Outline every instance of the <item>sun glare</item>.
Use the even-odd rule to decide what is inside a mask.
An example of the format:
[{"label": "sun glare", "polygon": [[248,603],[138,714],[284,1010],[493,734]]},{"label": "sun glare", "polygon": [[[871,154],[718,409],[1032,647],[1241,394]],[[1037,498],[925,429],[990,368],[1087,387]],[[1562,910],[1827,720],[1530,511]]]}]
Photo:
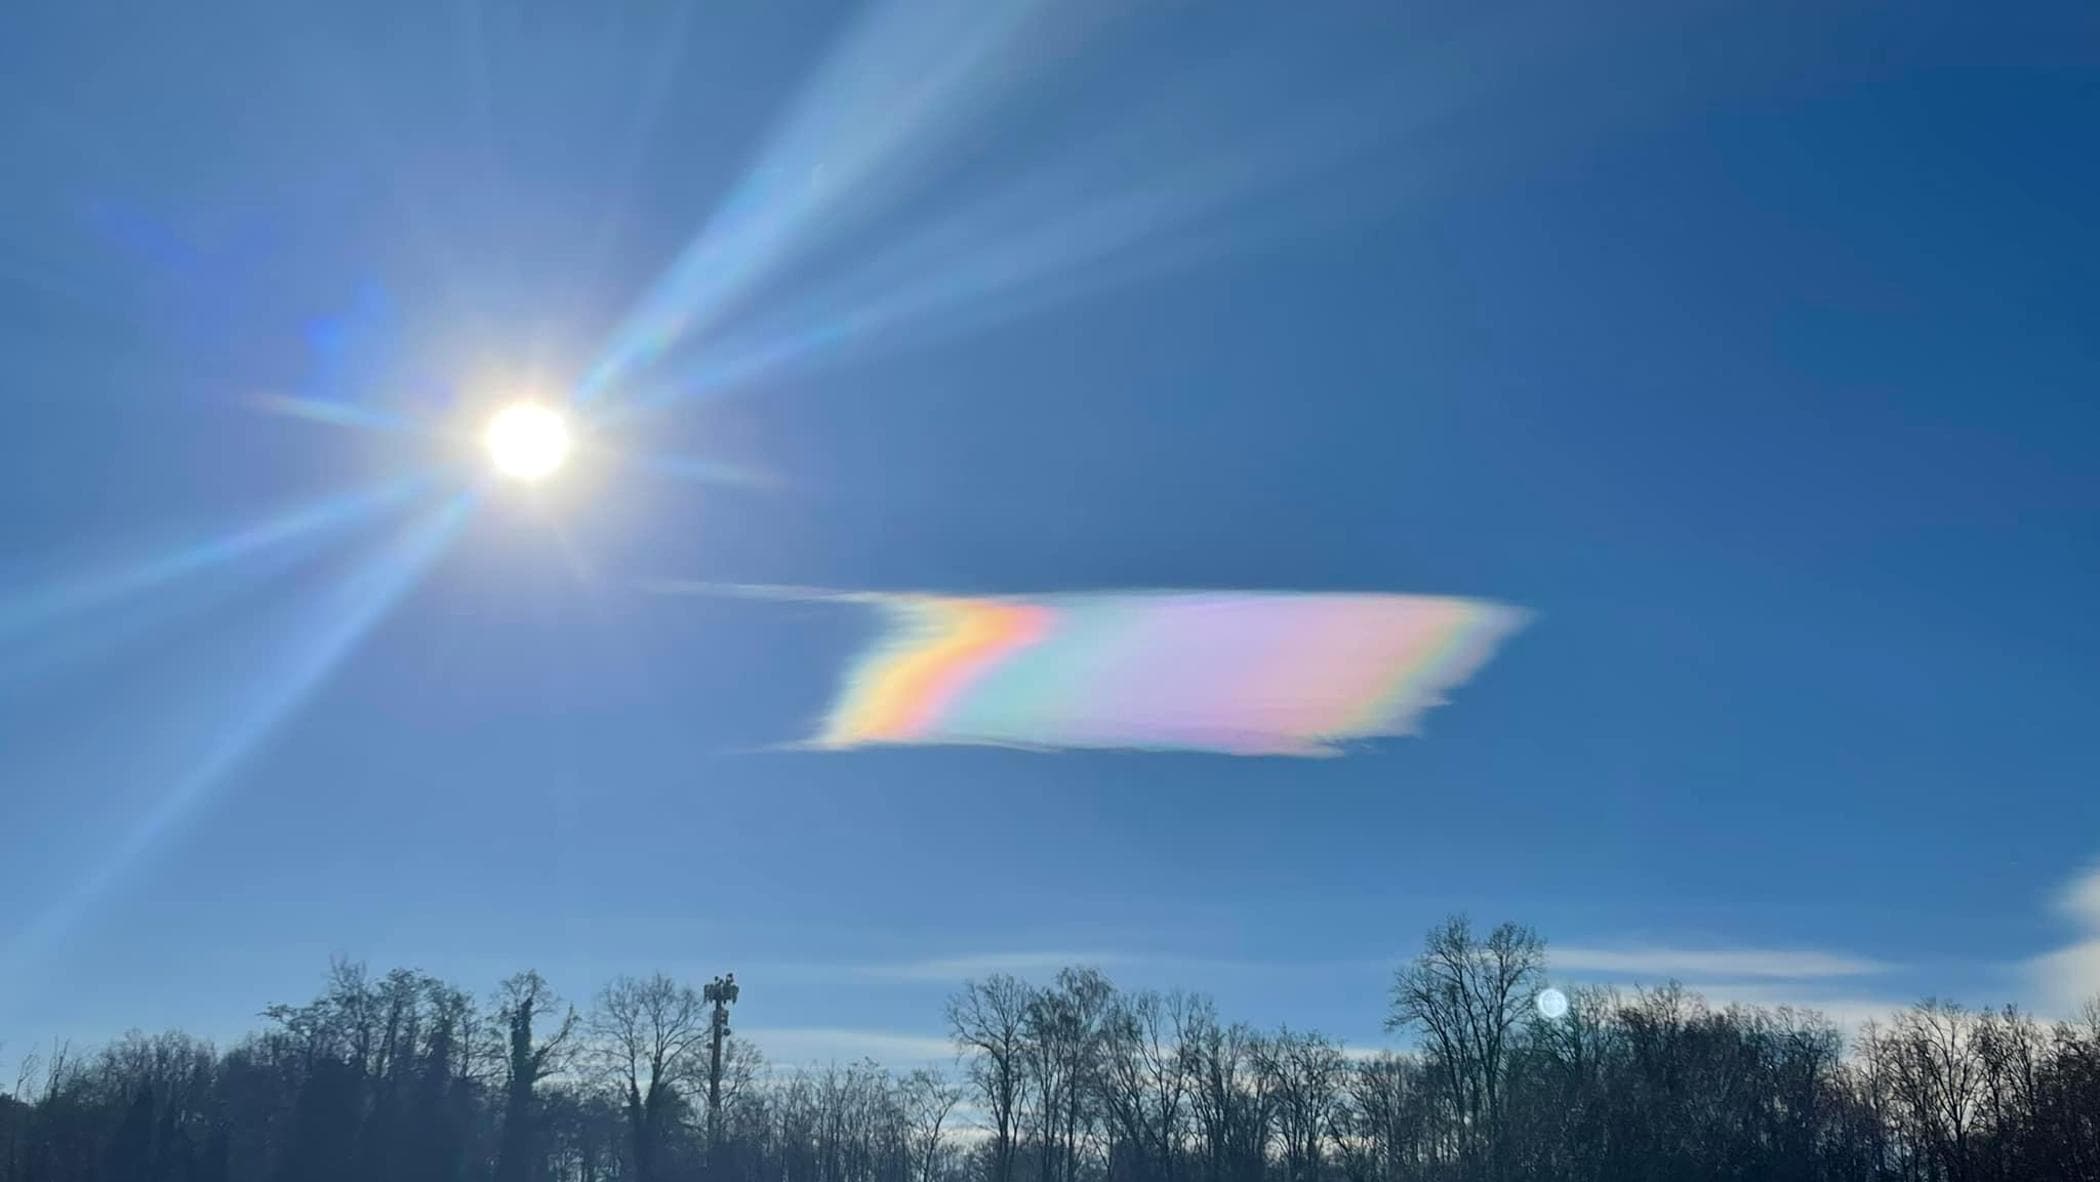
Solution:
[{"label": "sun glare", "polygon": [[567,423],[558,412],[537,403],[521,402],[506,406],[490,419],[483,433],[482,441],[493,467],[504,476],[528,482],[541,480],[558,470],[570,455],[572,441]]}]

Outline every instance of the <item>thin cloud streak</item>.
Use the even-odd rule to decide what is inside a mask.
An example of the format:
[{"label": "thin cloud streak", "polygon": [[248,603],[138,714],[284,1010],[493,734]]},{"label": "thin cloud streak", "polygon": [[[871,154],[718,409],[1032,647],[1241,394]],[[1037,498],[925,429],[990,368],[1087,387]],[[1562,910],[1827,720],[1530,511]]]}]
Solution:
[{"label": "thin cloud streak", "polygon": [[2068,1015],[2100,994],[2100,862],[2078,873],[2060,890],[2054,902],[2055,910],[2071,920],[2081,937],[2067,945],[2035,957],[2023,966],[2026,975],[2032,980],[2044,1006],[2057,1015]]},{"label": "thin cloud streak", "polygon": [[1918,999],[1891,995],[1827,994],[1796,986],[1766,982],[1694,982],[1684,985],[1688,991],[1702,995],[1713,1007],[1724,1008],[1731,1004],[1772,1008],[1784,1006],[1819,1013],[1849,1035],[1869,1022],[1886,1023],[1900,1011],[1914,1003]]},{"label": "thin cloud streak", "polygon": [[854,964],[790,964],[756,965],[745,971],[745,979],[804,984],[832,984],[957,985],[996,974],[1007,974],[1026,979],[1047,979],[1064,967],[1085,966],[1104,969],[1136,963],[1137,958],[1117,952],[1003,952],[934,957],[916,960]]},{"label": "thin cloud streak", "polygon": [[1873,975],[1890,971],[1893,966],[1867,958],[1811,949],[1712,948],[1548,946],[1548,961],[1554,969],[1574,973],[1623,974],[1681,978],[1697,976],[1803,979]]},{"label": "thin cloud streak", "polygon": [[888,965],[868,966],[865,971],[873,978],[908,981],[958,982],[1002,973],[1021,977],[1052,975],[1062,968],[1082,965],[1105,969],[1130,962],[1131,958],[1123,954],[1103,952],[1009,952],[939,958]]},{"label": "thin cloud streak", "polygon": [[869,1058],[886,1065],[916,1065],[953,1060],[956,1052],[952,1041],[942,1036],[886,1030],[823,1027],[743,1028],[737,1037],[759,1049],[770,1063],[781,1066],[852,1062]]},{"label": "thin cloud streak", "polygon": [[[1066,967],[1090,967],[1148,982],[1193,984],[1227,978],[1268,979],[1384,976],[1407,961],[1410,954],[1401,950],[1385,956],[1323,958],[1302,960],[1239,959],[1096,949],[961,953],[890,962],[852,963],[789,963],[753,966],[746,976],[802,984],[956,985],[999,972],[1041,982]],[[1859,955],[1822,950],[1745,947],[1588,946],[1547,946],[1548,971],[1632,986],[1691,979],[1761,981],[1771,984],[1881,975],[1900,971],[1901,966]]]}]

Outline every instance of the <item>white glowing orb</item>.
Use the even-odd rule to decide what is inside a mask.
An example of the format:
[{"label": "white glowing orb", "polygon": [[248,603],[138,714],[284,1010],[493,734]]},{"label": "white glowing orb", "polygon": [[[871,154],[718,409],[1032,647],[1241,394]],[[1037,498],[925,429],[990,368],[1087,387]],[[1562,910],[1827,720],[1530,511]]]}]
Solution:
[{"label": "white glowing orb", "polygon": [[559,413],[543,405],[521,402],[504,407],[491,418],[483,432],[482,441],[492,464],[500,474],[517,480],[536,481],[545,478],[560,468],[570,455],[573,443],[567,423]]},{"label": "white glowing orb", "polygon": [[1541,1015],[1550,1020],[1558,1020],[1566,1015],[1570,1007],[1569,999],[1562,991],[1550,987],[1538,992],[1536,999],[1536,1007]]}]

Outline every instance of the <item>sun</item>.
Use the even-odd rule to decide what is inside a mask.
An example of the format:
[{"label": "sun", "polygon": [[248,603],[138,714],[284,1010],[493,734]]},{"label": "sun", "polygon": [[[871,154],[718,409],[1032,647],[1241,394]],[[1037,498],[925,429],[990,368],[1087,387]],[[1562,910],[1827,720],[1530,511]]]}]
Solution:
[{"label": "sun", "polygon": [[494,468],[503,476],[527,482],[542,480],[557,471],[569,457],[573,443],[567,422],[557,411],[537,403],[519,402],[502,407],[488,422],[482,434],[483,445]]}]

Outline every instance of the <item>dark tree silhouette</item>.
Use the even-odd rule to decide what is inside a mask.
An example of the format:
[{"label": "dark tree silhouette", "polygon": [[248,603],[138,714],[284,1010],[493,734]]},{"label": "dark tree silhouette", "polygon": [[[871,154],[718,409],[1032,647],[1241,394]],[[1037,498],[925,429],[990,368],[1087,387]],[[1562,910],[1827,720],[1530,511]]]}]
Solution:
[{"label": "dark tree silhouette", "polygon": [[[494,1182],[540,1182],[546,1171],[540,1144],[541,1119],[536,1090],[541,1082],[561,1066],[577,1024],[576,1012],[565,1008],[537,972],[525,972],[506,980],[499,990],[497,1016],[504,1041],[505,1091],[501,1139],[493,1176]],[[535,1022],[557,1013],[563,1015],[553,1030],[542,1038],[535,1038]]]},{"label": "dark tree silhouette", "polygon": [[1439,926],[1397,977],[1388,1015],[1417,1047],[1358,1056],[1315,1032],[1225,1023],[1201,996],[1119,991],[1096,971],[1075,967],[1037,985],[1002,975],[962,986],[947,1006],[959,1071],[896,1074],[872,1062],[772,1070],[744,1043],[728,1045],[720,1143],[711,1155],[691,1101],[703,1076],[708,1022],[697,992],[664,976],[613,981],[587,1019],[571,1013],[535,973],[504,981],[483,1016],[468,993],[419,973],[334,965],[319,998],[267,1010],[268,1026],[224,1052],[180,1035],[129,1035],[87,1056],[59,1043],[26,1061],[0,1102],[0,1182],[1016,1182],[1860,1182],[2100,1182],[2100,1002],[2070,1022],[1926,1001],[1848,1038],[1822,1017],[1785,1008],[1715,1007],[1675,984],[1631,993],[1573,988],[1566,1015],[1548,1020],[1530,1003],[1546,966],[1544,945],[1529,930],[1504,924],[1482,938],[1460,918]]},{"label": "dark tree silhouette", "polygon": [[977,1098],[990,1122],[990,1182],[1012,1182],[1030,1043],[1028,1032],[1034,991],[1011,975],[993,974],[982,982],[968,982],[947,1006],[951,1037],[968,1053],[967,1074]]},{"label": "dark tree silhouette", "polygon": [[1516,1032],[1544,975],[1544,945],[1535,932],[1514,924],[1501,924],[1484,940],[1476,939],[1465,916],[1454,916],[1429,933],[1421,956],[1396,974],[1388,1029],[1420,1031],[1425,1035],[1429,1062],[1444,1078],[1462,1158],[1472,1167],[1483,1168],[1489,1178],[1501,1175],[1492,1158],[1503,1142],[1503,1114],[1507,1067]]},{"label": "dark tree silhouette", "polygon": [[711,1026],[700,992],[660,974],[647,979],[620,978],[605,988],[591,1022],[601,1076],[617,1089],[627,1119],[630,1159],[637,1182],[656,1182],[664,1174],[660,1164],[673,1149],[672,1141],[687,1112],[686,1089],[702,1075]]}]

